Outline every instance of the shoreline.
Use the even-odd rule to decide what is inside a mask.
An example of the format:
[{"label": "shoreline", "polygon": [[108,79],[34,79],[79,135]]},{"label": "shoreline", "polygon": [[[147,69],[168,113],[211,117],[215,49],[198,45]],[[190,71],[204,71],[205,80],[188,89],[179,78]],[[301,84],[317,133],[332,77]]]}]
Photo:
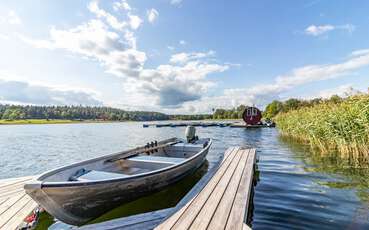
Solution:
[{"label": "shoreline", "polygon": [[56,124],[54,125],[61,124],[80,124],[87,123],[85,124],[92,123],[109,123],[126,122],[130,122],[128,121],[109,121],[89,120],[55,120],[49,119],[51,120],[41,119],[33,119],[13,120],[4,120],[0,119],[0,126],[7,125],[35,125],[52,124]]},{"label": "shoreline", "polygon": [[32,119],[12,120],[8,120],[0,119],[0,126],[9,125],[36,125],[53,124],[57,125],[58,124],[79,124],[100,123],[112,123],[133,122],[175,122],[192,121],[196,122],[211,121],[240,121],[240,119],[214,119],[192,120],[164,120],[142,121],[133,121],[127,120],[127,121],[99,120],[74,120],[52,119],[48,120],[44,119]]}]

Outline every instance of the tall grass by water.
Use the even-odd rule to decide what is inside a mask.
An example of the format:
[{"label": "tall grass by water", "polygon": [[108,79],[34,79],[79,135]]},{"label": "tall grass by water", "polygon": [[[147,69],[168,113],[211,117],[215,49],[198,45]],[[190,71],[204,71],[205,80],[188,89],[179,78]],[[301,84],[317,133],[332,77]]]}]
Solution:
[{"label": "tall grass by water", "polygon": [[312,147],[320,149],[323,153],[334,149],[342,153],[352,153],[356,155],[360,155],[369,156],[369,95],[360,95],[352,96],[337,102],[325,101],[310,107],[305,107],[278,114],[275,118],[278,128],[283,136],[288,136],[306,142],[310,143]]}]

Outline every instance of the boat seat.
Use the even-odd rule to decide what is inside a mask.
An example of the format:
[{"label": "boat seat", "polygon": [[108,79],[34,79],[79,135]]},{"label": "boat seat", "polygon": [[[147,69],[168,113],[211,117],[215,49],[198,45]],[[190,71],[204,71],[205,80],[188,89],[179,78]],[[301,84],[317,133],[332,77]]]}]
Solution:
[{"label": "boat seat", "polygon": [[180,151],[181,152],[197,152],[204,148],[204,143],[178,143],[176,144],[168,147],[166,147],[172,151],[176,152]]},{"label": "boat seat", "polygon": [[186,158],[171,157],[153,156],[147,156],[141,155],[143,156],[137,156],[129,158],[127,160],[139,162],[145,162],[156,163],[173,164],[177,164],[182,162],[186,160]]},{"label": "boat seat", "polygon": [[81,175],[76,175],[71,177],[70,180],[75,181],[87,181],[104,180],[120,178],[125,178],[130,176],[130,175],[119,173],[108,172],[104,171],[90,170],[89,171],[85,170],[85,173]]}]

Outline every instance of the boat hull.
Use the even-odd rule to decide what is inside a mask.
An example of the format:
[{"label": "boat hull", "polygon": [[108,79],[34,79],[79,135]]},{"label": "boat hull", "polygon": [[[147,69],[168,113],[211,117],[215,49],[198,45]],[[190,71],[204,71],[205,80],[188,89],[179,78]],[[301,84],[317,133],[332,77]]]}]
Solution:
[{"label": "boat hull", "polygon": [[176,165],[175,167],[164,169],[158,172],[143,176],[139,176],[134,178],[126,178],[108,181],[96,181],[95,183],[75,184],[41,184],[40,187],[35,186],[34,188],[30,187],[26,188],[27,193],[49,213],[58,219],[66,223],[74,225],[81,225],[126,202],[131,201],[148,194],[159,190],[167,186],[176,182],[185,176],[194,171],[204,163],[209,147],[207,147],[194,158],[190,159],[183,164]]}]

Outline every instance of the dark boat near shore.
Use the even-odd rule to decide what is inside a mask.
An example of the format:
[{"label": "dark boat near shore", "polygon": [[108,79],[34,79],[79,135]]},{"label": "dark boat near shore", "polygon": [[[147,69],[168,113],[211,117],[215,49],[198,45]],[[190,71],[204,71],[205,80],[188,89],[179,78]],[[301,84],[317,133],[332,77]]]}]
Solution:
[{"label": "dark boat near shore", "polygon": [[188,174],[194,171],[203,164],[212,142],[209,138],[200,139],[194,138],[194,141],[188,142],[184,140],[176,138],[172,138],[159,142],[153,142],[150,144],[130,150],[100,157],[84,161],[56,169],[45,173],[40,176],[34,181],[25,185],[24,187],[27,193],[48,212],[58,219],[66,223],[74,225],[81,225],[101,215],[109,210],[122,204],[122,203],[131,201],[149,193],[159,190],[179,180]]}]

